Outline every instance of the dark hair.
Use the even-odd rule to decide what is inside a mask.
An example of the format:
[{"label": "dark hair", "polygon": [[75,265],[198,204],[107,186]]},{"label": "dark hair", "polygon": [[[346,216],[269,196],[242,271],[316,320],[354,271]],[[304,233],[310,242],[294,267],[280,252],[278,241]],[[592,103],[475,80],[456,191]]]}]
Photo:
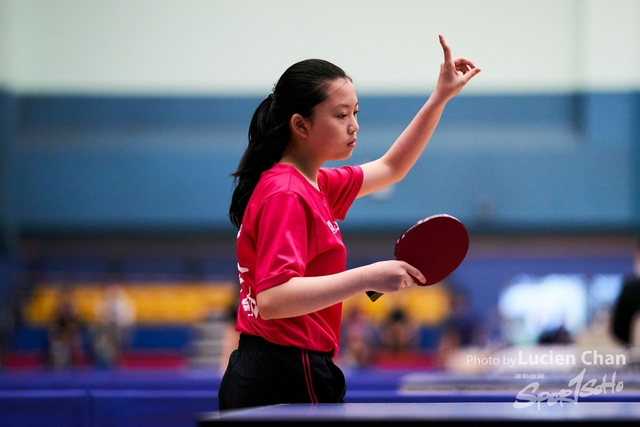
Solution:
[{"label": "dark hair", "polygon": [[229,216],[232,223],[239,228],[249,200],[263,172],[269,169],[277,162],[281,160],[290,138],[289,121],[294,114],[310,117],[315,106],[327,98],[326,88],[330,82],[341,78],[350,79],[341,68],[327,61],[316,59],[309,59],[294,64],[284,72],[274,87],[273,92],[259,104],[251,119],[248,135],[248,145],[235,172],[230,175],[234,177],[234,190],[229,211]]}]

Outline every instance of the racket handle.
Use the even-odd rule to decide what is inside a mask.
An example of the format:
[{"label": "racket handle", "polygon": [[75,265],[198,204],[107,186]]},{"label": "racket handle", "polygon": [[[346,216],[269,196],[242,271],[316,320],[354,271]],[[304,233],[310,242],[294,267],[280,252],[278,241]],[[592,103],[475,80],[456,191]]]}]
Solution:
[{"label": "racket handle", "polygon": [[374,302],[380,297],[384,294],[382,293],[377,292],[373,291],[367,291],[366,293],[372,302]]}]

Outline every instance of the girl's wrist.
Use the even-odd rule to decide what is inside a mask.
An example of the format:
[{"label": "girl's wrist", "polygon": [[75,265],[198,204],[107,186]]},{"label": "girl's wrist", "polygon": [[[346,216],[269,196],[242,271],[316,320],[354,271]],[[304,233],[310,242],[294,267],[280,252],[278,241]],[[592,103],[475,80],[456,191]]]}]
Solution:
[{"label": "girl's wrist", "polygon": [[429,99],[432,103],[441,104],[445,104],[454,97],[455,97],[455,94],[452,94],[436,87],[436,88],[432,93],[429,98]]}]

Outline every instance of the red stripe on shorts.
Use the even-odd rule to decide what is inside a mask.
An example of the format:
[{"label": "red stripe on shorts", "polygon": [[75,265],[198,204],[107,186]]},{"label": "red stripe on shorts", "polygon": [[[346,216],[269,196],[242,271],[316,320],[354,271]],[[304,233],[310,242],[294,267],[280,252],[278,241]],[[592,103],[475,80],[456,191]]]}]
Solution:
[{"label": "red stripe on shorts", "polygon": [[302,361],[304,374],[307,388],[311,404],[312,403],[318,403],[318,401],[313,388],[313,384],[311,370],[310,362],[307,350],[302,350]]}]

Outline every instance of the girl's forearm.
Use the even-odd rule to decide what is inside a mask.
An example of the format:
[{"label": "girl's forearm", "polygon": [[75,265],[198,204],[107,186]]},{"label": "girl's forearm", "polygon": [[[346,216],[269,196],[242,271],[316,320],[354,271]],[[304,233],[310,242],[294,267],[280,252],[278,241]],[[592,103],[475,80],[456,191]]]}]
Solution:
[{"label": "girl's forearm", "polygon": [[381,159],[391,171],[396,181],[403,179],[416,162],[422,153],[434,132],[438,124],[444,110],[447,100],[439,97],[435,92],[427,101],[419,111],[404,131],[400,135]]},{"label": "girl's forearm", "polygon": [[315,277],[294,277],[287,282],[260,292],[257,296],[257,304],[260,318],[269,319],[293,317],[303,315],[323,309],[365,291],[364,287],[365,279],[360,267],[331,275]]},{"label": "girl's forearm", "polygon": [[371,290],[384,293],[393,292],[413,284],[415,280],[422,282],[426,280],[421,272],[416,268],[402,261],[390,260],[371,264],[330,275],[315,277],[295,277],[280,285],[262,291],[256,296],[259,316],[264,319],[294,317],[314,312],[325,308],[367,291]]}]

